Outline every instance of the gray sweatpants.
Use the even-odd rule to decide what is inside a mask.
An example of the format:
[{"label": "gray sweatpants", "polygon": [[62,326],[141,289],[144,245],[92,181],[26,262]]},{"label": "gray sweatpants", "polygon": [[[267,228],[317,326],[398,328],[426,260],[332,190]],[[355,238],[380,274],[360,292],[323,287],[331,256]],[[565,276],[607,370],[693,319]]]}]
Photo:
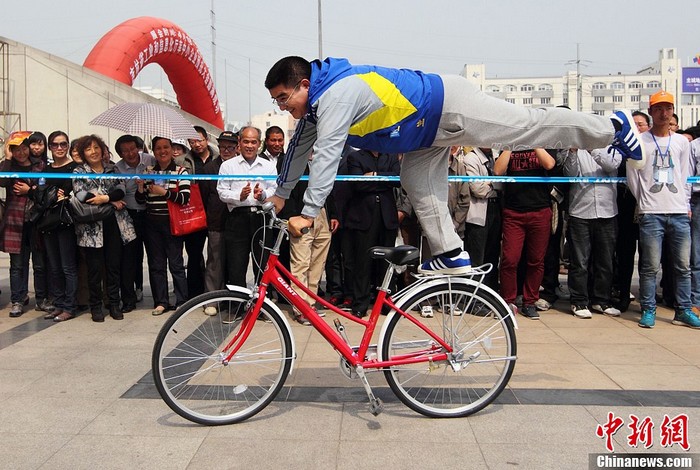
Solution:
[{"label": "gray sweatpants", "polygon": [[534,109],[517,106],[489,96],[461,76],[443,76],[444,92],[443,111],[436,137],[431,147],[407,153],[402,161],[401,174],[401,184],[406,191],[422,227],[433,254],[440,254],[463,246],[463,242],[455,232],[447,204],[448,194],[447,182],[449,146],[468,146],[512,150],[522,150],[534,148],[561,149],[573,147],[585,149],[604,148],[612,142],[614,135],[614,128],[609,118],[576,112],[563,108]]}]

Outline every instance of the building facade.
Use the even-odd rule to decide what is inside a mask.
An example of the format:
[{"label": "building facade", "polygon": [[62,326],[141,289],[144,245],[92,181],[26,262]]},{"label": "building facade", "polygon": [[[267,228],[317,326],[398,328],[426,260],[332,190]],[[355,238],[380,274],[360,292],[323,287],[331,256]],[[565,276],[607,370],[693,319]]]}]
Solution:
[{"label": "building facade", "polygon": [[608,115],[619,109],[640,110],[647,113],[650,95],[662,89],[671,93],[676,97],[676,112],[679,116],[679,124],[681,128],[693,126],[700,120],[700,107],[697,103],[695,95],[682,95],[682,74],[681,63],[675,48],[664,48],[659,51],[658,60],[652,64],[642,68],[635,74],[615,74],[592,76],[579,74],[575,71],[569,71],[566,75],[557,77],[499,78],[487,78],[485,64],[466,64],[461,74],[491,96],[506,100],[511,103],[536,108],[563,105],[568,106],[572,109],[600,115]]}]

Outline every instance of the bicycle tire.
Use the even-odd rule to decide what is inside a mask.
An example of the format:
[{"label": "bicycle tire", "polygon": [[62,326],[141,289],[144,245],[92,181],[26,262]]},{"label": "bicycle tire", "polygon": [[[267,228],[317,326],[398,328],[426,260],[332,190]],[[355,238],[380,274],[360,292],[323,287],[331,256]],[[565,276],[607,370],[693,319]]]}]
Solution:
[{"label": "bicycle tire", "polygon": [[[221,350],[240,328],[250,298],[244,294],[225,290],[205,293],[187,302],[168,319],[159,332],[152,354],[152,369],[156,387],[161,397],[174,412],[188,420],[205,425],[220,425],[240,422],[256,414],[268,405],[280,391],[289,373],[292,362],[292,341],[288,327],[275,310],[263,304],[257,321],[245,343],[228,364],[223,364]],[[204,313],[204,307],[216,307],[217,315],[209,316]]]},{"label": "bicycle tire", "polygon": [[[407,406],[418,413],[431,417],[462,417],[478,412],[496,399],[506,386],[514,370],[517,348],[513,323],[505,306],[490,292],[471,284],[454,280],[450,283],[431,284],[399,301],[396,306],[408,314],[415,315],[433,313],[433,317],[420,319],[422,323],[437,333],[442,332],[441,338],[459,352],[458,359],[463,367],[455,371],[448,362],[428,362],[390,367],[384,370],[386,379],[394,394]],[[439,347],[438,353],[445,350],[438,343],[409,320],[398,313],[394,313],[380,339],[382,360],[387,361],[399,355],[412,354],[421,355],[427,353],[426,348]],[[450,305],[454,306],[454,316],[450,312]]]}]

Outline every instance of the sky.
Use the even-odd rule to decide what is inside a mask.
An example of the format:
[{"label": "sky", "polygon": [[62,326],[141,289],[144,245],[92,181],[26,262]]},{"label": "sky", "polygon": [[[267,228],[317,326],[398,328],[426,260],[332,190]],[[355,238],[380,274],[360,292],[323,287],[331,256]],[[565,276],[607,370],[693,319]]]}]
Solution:
[{"label": "sky", "polygon": [[[345,57],[354,63],[408,68],[443,74],[459,74],[465,64],[486,64],[487,77],[560,76],[575,68],[578,43],[583,74],[597,75],[634,72],[655,61],[661,48],[676,47],[684,67],[700,52],[696,10],[693,2],[637,0],[633,2],[598,0],[559,1],[511,0],[321,0],[323,56]],[[274,110],[263,84],[267,71],[280,58],[292,54],[315,60],[319,54],[318,25],[318,0],[266,1],[214,0],[216,40],[216,86],[220,102],[229,110],[229,120],[248,122],[248,116]],[[94,0],[87,4],[77,0],[3,0],[3,11],[0,15],[0,35],[81,64],[97,41],[113,27],[126,20],[141,16],[164,18],[178,25],[194,39],[212,70],[211,0]],[[136,78],[135,85],[171,88],[159,65],[149,65]]]}]

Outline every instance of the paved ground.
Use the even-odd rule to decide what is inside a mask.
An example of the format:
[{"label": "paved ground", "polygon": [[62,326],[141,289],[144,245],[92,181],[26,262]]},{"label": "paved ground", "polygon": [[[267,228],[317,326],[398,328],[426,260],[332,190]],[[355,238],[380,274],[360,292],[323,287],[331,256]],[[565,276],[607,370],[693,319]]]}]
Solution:
[{"label": "paved ground", "polygon": [[[692,453],[700,444],[700,332],[671,325],[672,312],[661,308],[656,329],[646,330],[638,327],[639,304],[618,319],[599,316],[583,321],[565,313],[567,304],[560,302],[538,322],[519,317],[518,360],[509,388],[497,402],[473,417],[453,420],[433,420],[417,415],[392,398],[380,374],[370,380],[387,399],[385,412],[377,417],[370,415],[360,383],[347,380],[339,371],[337,354],[310,328],[293,324],[299,359],[285,389],[274,403],[255,418],[237,425],[212,428],[192,424],[175,415],[157,396],[150,377],[150,357],[153,341],[165,318],[150,316],[150,297],[124,320],[93,324],[88,314],[58,325],[42,319],[39,312],[30,311],[18,319],[9,319],[7,271],[3,266],[0,318],[0,468],[7,469],[128,469],[271,468],[403,469],[448,467],[469,468],[588,468],[589,453],[606,453],[604,440],[595,436],[597,426],[606,422],[610,411],[625,422],[613,441],[617,455],[633,452],[683,452],[677,444],[668,449],[660,446],[662,418],[688,415],[688,437]],[[630,415],[653,419],[653,446],[647,450],[628,446]]]}]

